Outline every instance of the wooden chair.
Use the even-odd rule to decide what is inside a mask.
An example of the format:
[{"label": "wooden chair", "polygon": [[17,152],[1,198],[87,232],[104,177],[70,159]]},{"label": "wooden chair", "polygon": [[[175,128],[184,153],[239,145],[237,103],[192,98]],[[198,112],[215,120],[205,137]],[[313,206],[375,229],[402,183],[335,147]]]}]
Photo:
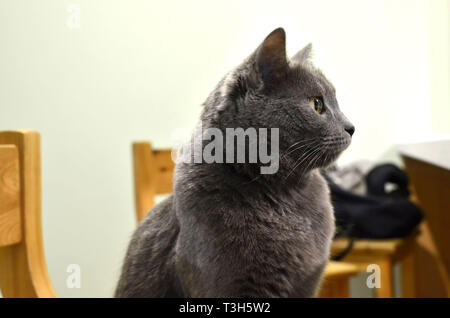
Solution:
[{"label": "wooden chair", "polygon": [[[380,266],[381,275],[381,285],[379,289],[375,289],[375,295],[379,298],[393,298],[393,266],[398,263],[402,265],[402,274],[401,285],[403,298],[412,298],[417,297],[417,287],[414,278],[416,275],[416,267],[415,252],[417,248],[417,239],[423,231],[422,226],[420,230],[407,238],[401,239],[367,240],[356,240],[351,251],[343,260],[358,267],[359,271],[366,272],[367,266],[371,264],[376,264]],[[333,242],[332,247],[332,253],[336,255],[348,246],[348,239],[340,239]],[[410,186],[410,200],[419,205],[414,189]]]},{"label": "wooden chair", "polygon": [[343,262],[338,262],[330,261],[326,268],[325,273],[319,295],[320,298],[346,298],[350,297],[349,284],[349,280],[351,277],[356,275],[359,271],[358,267],[352,264]]},{"label": "wooden chair", "polygon": [[41,173],[40,150],[40,136],[36,131],[22,130],[18,131],[0,132],[0,287],[3,297],[42,297],[46,298],[57,297],[49,278],[45,261],[41,224]]},{"label": "wooden chair", "polygon": [[[376,297],[383,298],[393,298],[393,266],[399,262],[402,267],[402,277],[401,281],[403,298],[411,298],[418,297],[416,282],[414,278],[417,274],[416,268],[417,263],[415,254],[418,246],[418,239],[423,237],[427,229],[422,222],[419,231],[407,238],[401,239],[369,240],[357,240],[349,254],[344,259],[344,260],[357,266],[361,272],[366,272],[368,264],[376,264],[380,266],[381,276],[381,284],[380,288],[375,290]],[[332,253],[336,255],[348,246],[348,239],[340,239],[333,242],[332,249]],[[410,184],[410,200],[419,206],[420,204],[417,198],[415,189]]]},{"label": "wooden chair", "polygon": [[139,223],[155,204],[155,195],[172,193],[173,185],[172,181],[173,177],[173,172],[175,165],[171,156],[171,149],[152,150],[150,142],[134,142],[133,147],[134,183],[135,191],[136,216]]},{"label": "wooden chair", "polygon": [[[174,164],[171,155],[171,149],[165,149],[153,150],[150,142],[135,142],[132,147],[133,151],[134,177],[135,192],[136,214],[138,222],[142,220],[155,203],[155,195],[165,194],[172,192],[173,183],[172,183]],[[335,262],[330,262],[326,269],[324,280],[320,294],[321,297],[349,297],[349,278],[358,273],[358,269],[355,265]]]},{"label": "wooden chair", "polygon": [[[353,264],[362,272],[366,272],[368,264],[377,264],[380,268],[380,288],[375,288],[375,293],[378,298],[393,298],[393,266],[397,263],[401,262],[402,266],[402,287],[403,297],[414,297],[414,286],[411,279],[414,269],[413,250],[415,243],[415,236],[412,237],[405,239],[373,240],[359,240],[355,241],[352,250],[344,257],[343,261]],[[336,255],[348,246],[348,239],[338,239],[332,243],[332,253]]]}]

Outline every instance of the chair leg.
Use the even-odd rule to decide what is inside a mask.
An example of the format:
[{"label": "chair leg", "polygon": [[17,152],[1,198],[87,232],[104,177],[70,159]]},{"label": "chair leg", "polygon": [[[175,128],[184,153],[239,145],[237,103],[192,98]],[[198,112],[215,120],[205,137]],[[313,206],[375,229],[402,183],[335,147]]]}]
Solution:
[{"label": "chair leg", "polygon": [[392,263],[390,259],[389,258],[385,258],[377,262],[377,263],[380,267],[380,286],[381,284],[380,288],[376,289],[376,297],[381,298],[391,298],[393,297],[393,293],[392,282],[393,282],[392,275]]},{"label": "chair leg", "polygon": [[404,259],[401,264],[402,264],[402,297],[407,298],[413,298],[416,296],[415,285],[415,254],[412,250]]},{"label": "chair leg", "polygon": [[343,278],[341,279],[336,281],[336,297],[339,298],[349,298],[349,278]]},{"label": "chair leg", "polygon": [[319,296],[321,298],[348,298],[349,296],[349,277],[341,277],[339,278],[334,278],[329,280],[325,282],[324,283],[320,291]]}]

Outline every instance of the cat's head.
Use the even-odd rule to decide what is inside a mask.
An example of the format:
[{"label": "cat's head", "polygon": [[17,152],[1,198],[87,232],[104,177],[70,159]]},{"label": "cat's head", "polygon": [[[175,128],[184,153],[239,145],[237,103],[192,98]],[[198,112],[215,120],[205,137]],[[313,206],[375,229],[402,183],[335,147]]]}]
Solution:
[{"label": "cat's head", "polygon": [[225,76],[216,89],[210,96],[205,104],[207,108],[203,116],[214,121],[214,125],[221,127],[265,128],[279,128],[281,165],[296,166],[308,169],[327,166],[334,161],[343,150],[349,146],[355,128],[339,109],[334,87],[319,70],[310,62],[311,45],[306,46],[290,59],[287,58],[285,44],[285,31],[279,28],[270,33],[260,45],[242,64]]}]

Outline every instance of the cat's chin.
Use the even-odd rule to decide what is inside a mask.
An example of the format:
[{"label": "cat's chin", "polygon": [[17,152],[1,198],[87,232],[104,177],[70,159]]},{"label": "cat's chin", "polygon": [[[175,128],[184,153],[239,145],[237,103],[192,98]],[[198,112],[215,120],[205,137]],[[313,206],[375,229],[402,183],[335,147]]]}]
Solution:
[{"label": "cat's chin", "polygon": [[317,168],[327,168],[335,163],[336,161],[342,153],[342,150],[341,152],[337,152],[330,154],[326,157],[325,158],[322,164]]},{"label": "cat's chin", "polygon": [[342,137],[337,139],[336,139],[329,143],[325,144],[325,148],[326,150],[323,157],[327,157],[334,158],[335,161],[342,153],[345,150],[350,146],[351,142],[351,138]]},{"label": "cat's chin", "polygon": [[326,152],[322,155],[320,159],[319,159],[315,168],[326,168],[333,164],[340,156],[343,152],[345,150],[349,147],[350,143],[350,141],[343,141],[343,142],[333,145],[333,147],[328,147]]}]

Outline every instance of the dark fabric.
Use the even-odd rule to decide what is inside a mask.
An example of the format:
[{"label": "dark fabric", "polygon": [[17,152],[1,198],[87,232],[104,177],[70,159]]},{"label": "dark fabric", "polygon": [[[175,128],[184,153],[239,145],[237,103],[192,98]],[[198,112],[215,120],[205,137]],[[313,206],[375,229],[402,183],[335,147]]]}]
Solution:
[{"label": "dark fabric", "polygon": [[[367,187],[367,194],[379,197],[394,198],[408,198],[409,196],[408,186],[409,180],[407,174],[402,170],[398,167],[392,164],[382,164],[375,167],[366,175],[365,180]],[[391,183],[396,185],[397,187],[394,191],[387,193],[385,187],[386,183]]]},{"label": "dark fabric", "polygon": [[[422,218],[422,212],[418,207],[406,198],[398,196],[404,196],[407,188],[407,179],[401,178],[398,170],[392,168],[392,164],[382,168],[376,167],[368,174],[368,178],[372,195],[363,196],[357,195],[343,189],[334,183],[328,178],[326,178],[330,186],[332,201],[334,207],[337,229],[337,237],[342,236],[356,238],[378,239],[397,238],[408,236],[413,231],[420,222]],[[390,194],[384,193],[385,183],[388,182],[395,183],[400,180],[397,186],[397,193],[394,197]]]}]

